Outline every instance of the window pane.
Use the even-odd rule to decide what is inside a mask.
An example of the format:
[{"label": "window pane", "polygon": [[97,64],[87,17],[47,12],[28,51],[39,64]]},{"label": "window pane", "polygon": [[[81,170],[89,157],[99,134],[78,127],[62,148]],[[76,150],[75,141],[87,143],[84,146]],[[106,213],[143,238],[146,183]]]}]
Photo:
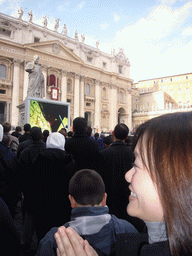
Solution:
[{"label": "window pane", "polygon": [[0,64],[0,79],[6,79],[6,66],[2,64]]},{"label": "window pane", "polygon": [[88,84],[86,84],[86,95],[90,95],[90,85]]}]

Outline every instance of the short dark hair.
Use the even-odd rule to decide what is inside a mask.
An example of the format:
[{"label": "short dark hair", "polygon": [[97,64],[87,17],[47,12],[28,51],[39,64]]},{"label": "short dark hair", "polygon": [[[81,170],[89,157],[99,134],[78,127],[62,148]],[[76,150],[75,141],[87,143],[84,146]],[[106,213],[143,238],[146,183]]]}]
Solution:
[{"label": "short dark hair", "polygon": [[101,203],[104,197],[105,191],[105,186],[103,180],[99,174],[96,171],[87,169],[82,169],[74,174],[69,183],[69,193],[75,200],[78,204],[83,205],[89,205],[93,206],[97,205]]},{"label": "short dark hair", "polygon": [[122,124],[118,124],[115,126],[114,133],[114,134],[116,138],[117,139],[121,140],[125,140],[127,138],[129,131],[129,127],[128,129],[127,125],[120,123]]},{"label": "short dark hair", "polygon": [[70,130],[67,134],[69,138],[70,136],[70,139],[73,135],[73,132],[71,131]]},{"label": "short dark hair", "polygon": [[80,117],[78,117],[74,119],[73,122],[73,128],[76,134],[86,134],[87,123],[85,119],[86,118]]},{"label": "short dark hair", "polygon": [[4,133],[8,133],[11,129],[11,123],[9,122],[5,122],[2,124],[4,131]]},{"label": "short dark hair", "polygon": [[49,130],[44,130],[43,132],[43,136],[47,138],[49,135]]},{"label": "short dark hair", "polygon": [[104,137],[103,142],[105,143],[103,144],[111,145],[109,144],[113,143],[113,136],[111,135]]},{"label": "short dark hair", "polygon": [[24,131],[27,132],[31,130],[31,125],[27,123],[24,125]]},{"label": "short dark hair", "polygon": [[19,132],[23,131],[22,130],[21,126],[16,126],[16,127],[15,131]]},{"label": "short dark hair", "polygon": [[90,137],[92,133],[92,129],[91,126],[87,126],[86,133],[88,137]]},{"label": "short dark hair", "polygon": [[42,132],[40,127],[34,127],[36,126],[32,127],[30,134],[31,139],[35,142],[36,141],[38,141],[42,139]]}]

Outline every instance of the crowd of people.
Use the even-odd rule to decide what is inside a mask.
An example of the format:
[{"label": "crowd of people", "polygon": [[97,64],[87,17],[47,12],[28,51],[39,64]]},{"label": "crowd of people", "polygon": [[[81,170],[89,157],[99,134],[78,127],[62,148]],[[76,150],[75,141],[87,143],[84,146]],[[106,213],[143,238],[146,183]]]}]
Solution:
[{"label": "crowd of people", "polygon": [[[150,120],[142,124],[137,128],[134,136],[129,136],[129,128],[124,124],[117,124],[112,134],[106,137],[95,133],[92,137],[92,128],[88,127],[85,119],[81,117],[73,119],[73,131],[67,132],[65,128],[57,132],[42,131],[40,127],[30,127],[30,124],[25,124],[23,135],[21,127],[17,127],[11,135],[11,124],[5,121],[0,127],[0,223],[1,233],[0,246],[2,255],[32,255],[30,250],[34,231],[36,231],[38,241],[37,256],[73,256],[120,255],[143,256],[158,255],[165,256],[192,255],[192,148],[192,112],[181,112],[161,116]],[[14,220],[15,208],[19,200],[22,200],[23,226],[23,235],[20,234]]]}]

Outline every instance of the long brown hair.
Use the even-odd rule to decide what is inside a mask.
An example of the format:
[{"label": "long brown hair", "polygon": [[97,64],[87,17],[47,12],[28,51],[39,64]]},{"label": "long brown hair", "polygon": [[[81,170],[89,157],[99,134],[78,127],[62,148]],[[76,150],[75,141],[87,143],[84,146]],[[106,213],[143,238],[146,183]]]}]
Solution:
[{"label": "long brown hair", "polygon": [[[166,225],[168,238],[172,255],[192,255],[192,112],[179,112],[181,113],[168,114],[157,117],[146,122],[138,127],[133,144],[133,150],[139,139],[140,143],[140,151],[143,163],[150,173],[153,180],[156,183],[159,195],[164,211],[164,218]],[[147,143],[147,152],[148,164],[144,161],[144,143]]]}]

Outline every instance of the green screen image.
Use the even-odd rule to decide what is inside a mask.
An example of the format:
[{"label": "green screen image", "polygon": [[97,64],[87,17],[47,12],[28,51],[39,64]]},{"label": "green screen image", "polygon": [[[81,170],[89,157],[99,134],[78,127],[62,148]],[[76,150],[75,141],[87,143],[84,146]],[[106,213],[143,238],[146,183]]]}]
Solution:
[{"label": "green screen image", "polygon": [[51,132],[58,132],[61,128],[65,128],[68,129],[68,106],[60,104],[55,104],[44,102],[34,100],[30,100],[30,105],[29,122],[33,128],[33,126],[36,126],[41,127],[42,130],[48,130]]}]

